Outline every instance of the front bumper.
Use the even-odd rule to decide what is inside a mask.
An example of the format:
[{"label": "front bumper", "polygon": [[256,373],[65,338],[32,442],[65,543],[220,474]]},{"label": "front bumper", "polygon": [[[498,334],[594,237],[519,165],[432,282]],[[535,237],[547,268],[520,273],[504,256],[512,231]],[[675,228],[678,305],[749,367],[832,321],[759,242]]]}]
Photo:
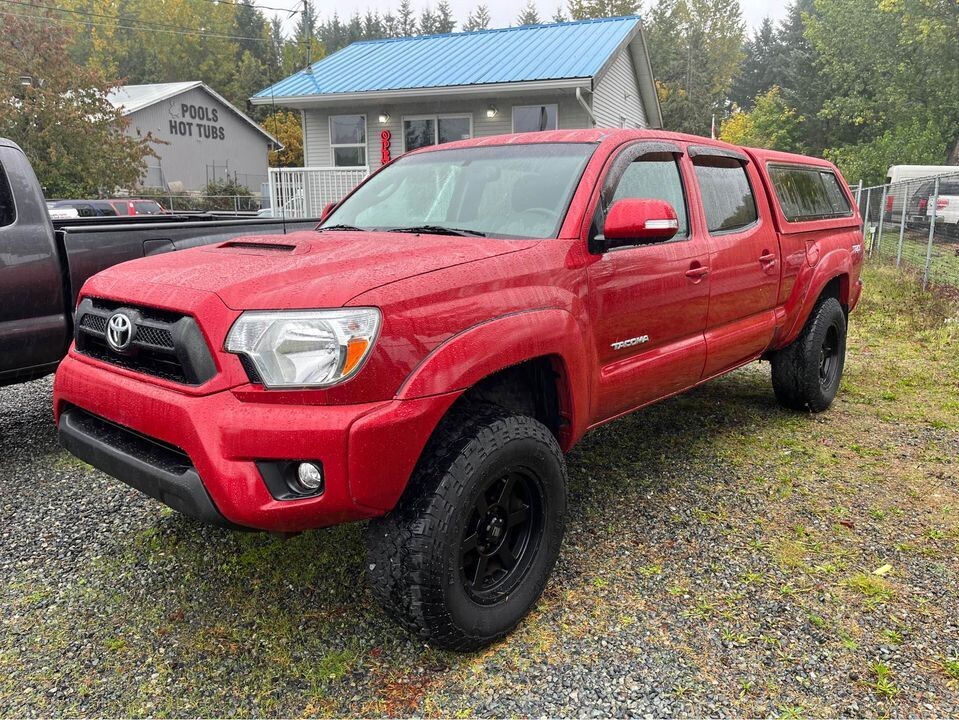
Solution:
[{"label": "front bumper", "polygon": [[[180,511],[208,522],[264,530],[292,532],[385,514],[396,504],[433,429],[459,393],[402,401],[396,400],[350,405],[303,405],[275,402],[243,402],[232,389],[196,397],[112,370],[71,353],[62,362],[55,379],[54,410],[63,446],[85,461]],[[293,500],[278,500],[271,495],[257,467],[257,460],[320,460],[324,466],[325,490],[320,496]],[[100,421],[171,452],[165,458],[109,432],[96,432]]]},{"label": "front bumper", "polygon": [[60,444],[75,456],[115,477],[122,478],[127,484],[185,514],[205,522],[235,528],[215,507],[198,474],[186,456],[174,449],[159,445],[130,431],[111,424],[76,407],[69,407],[61,415],[58,427]]}]

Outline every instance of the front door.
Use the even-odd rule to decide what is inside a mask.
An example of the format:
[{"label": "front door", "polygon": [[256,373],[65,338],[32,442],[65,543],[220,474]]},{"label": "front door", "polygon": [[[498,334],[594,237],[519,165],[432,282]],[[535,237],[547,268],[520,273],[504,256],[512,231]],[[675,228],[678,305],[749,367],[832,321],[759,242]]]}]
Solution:
[{"label": "front door", "polygon": [[707,242],[702,232],[690,221],[686,189],[691,169],[680,147],[671,143],[649,142],[629,146],[612,163],[597,203],[594,228],[601,230],[607,208],[621,198],[650,198],[667,200],[674,208],[679,219],[679,232],[669,241],[613,249],[595,258],[588,270],[590,314],[599,367],[592,398],[593,422],[603,421],[695,384],[701,375],[705,359],[705,331],[710,280]]},{"label": "front door", "polygon": [[53,230],[32,169],[23,153],[10,147],[0,145],[0,369],[28,371],[57,362],[66,350],[68,342],[66,311],[69,302],[64,296],[60,263],[67,260],[58,258],[54,242]]}]

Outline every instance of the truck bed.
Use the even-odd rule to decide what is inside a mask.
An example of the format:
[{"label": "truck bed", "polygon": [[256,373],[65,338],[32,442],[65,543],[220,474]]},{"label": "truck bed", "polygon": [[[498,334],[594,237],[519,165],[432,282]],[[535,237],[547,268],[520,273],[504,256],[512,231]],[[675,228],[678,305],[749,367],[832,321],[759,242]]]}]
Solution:
[{"label": "truck bed", "polygon": [[54,221],[59,249],[65,261],[67,279],[72,308],[82,283],[90,276],[110,266],[140,257],[216,243],[242,236],[281,234],[311,229],[318,223],[319,219],[284,220],[279,218],[258,218],[202,214],[70,219]]}]

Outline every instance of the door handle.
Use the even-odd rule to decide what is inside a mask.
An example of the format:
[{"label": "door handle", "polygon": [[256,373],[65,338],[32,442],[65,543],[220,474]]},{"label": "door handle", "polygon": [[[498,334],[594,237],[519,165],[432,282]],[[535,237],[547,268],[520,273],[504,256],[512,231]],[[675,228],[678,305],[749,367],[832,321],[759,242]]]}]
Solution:
[{"label": "door handle", "polygon": [[709,268],[705,266],[700,266],[698,265],[694,267],[690,267],[685,273],[686,277],[695,281],[704,278],[709,272]]},{"label": "door handle", "polygon": [[767,264],[775,262],[777,258],[775,254],[767,251],[760,256],[759,261],[763,264]]}]

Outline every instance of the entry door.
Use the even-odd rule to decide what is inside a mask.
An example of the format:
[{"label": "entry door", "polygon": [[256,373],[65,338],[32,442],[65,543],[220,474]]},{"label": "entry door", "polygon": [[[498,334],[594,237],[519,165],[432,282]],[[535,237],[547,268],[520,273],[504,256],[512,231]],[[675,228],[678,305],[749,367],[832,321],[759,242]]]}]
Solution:
[{"label": "entry door", "polygon": [[613,249],[598,258],[589,267],[589,308],[600,367],[592,399],[594,421],[605,420],[688,387],[699,380],[705,360],[705,331],[710,279],[708,273],[709,260],[706,239],[690,225],[686,190],[690,178],[684,177],[680,147],[664,143],[668,151],[642,152],[642,146],[654,143],[643,143],[626,151],[612,165],[600,199],[595,226],[601,229],[607,207],[620,198],[652,198],[670,201],[679,219],[679,232],[671,241]]},{"label": "entry door", "polygon": [[760,178],[746,156],[721,148],[689,147],[701,196],[703,217],[709,237],[711,287],[706,335],[707,355],[704,377],[710,377],[756,356],[769,346],[775,327],[775,312],[781,273],[780,251],[777,234],[770,221],[765,198],[754,190],[762,187]]}]

